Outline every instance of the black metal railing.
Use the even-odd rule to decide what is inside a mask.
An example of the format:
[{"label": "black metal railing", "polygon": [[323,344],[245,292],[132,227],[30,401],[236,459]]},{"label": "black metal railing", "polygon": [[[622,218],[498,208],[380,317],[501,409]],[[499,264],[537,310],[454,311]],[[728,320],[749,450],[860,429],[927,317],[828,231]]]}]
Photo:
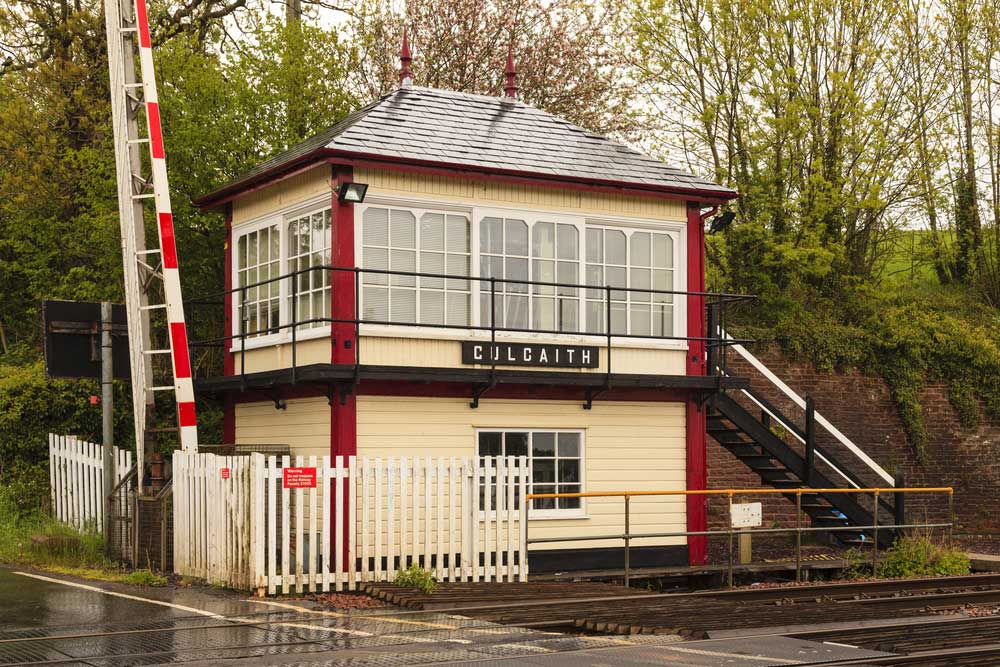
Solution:
[{"label": "black metal railing", "polygon": [[[351,325],[353,338],[353,364],[357,380],[362,364],[361,327],[382,325],[450,330],[488,332],[492,351],[500,333],[527,333],[602,339],[606,355],[605,372],[609,382],[612,374],[612,355],[615,340],[630,339],[701,342],[710,350],[751,341],[721,337],[711,325],[712,313],[720,313],[724,322],[729,307],[756,298],[748,295],[513,279],[452,274],[341,267],[323,265],[309,267],[227,290],[207,297],[187,300],[189,328],[193,331],[189,345],[193,348],[230,348],[233,352],[246,350],[248,341],[258,337],[290,330],[291,356],[291,381],[295,382],[298,367],[297,346],[303,328],[318,325]],[[396,319],[365,318],[359,314],[363,287],[410,289],[418,300],[422,289],[465,294],[469,300],[469,322],[456,324]],[[677,297],[696,297],[703,301],[709,320],[708,336],[677,335],[673,331],[657,334],[629,333],[628,322],[633,304],[677,308]],[[510,296],[525,298],[530,312],[533,299],[561,301],[574,300],[578,303],[578,327],[555,329],[532,326],[512,326],[497,319],[499,300]],[[329,316],[299,318],[299,277],[316,272],[330,273],[329,282],[309,293],[330,291],[328,299],[334,303],[338,295],[339,276],[350,275],[353,282],[353,303],[341,310],[352,316],[336,316],[332,306]],[[290,304],[288,321],[269,322],[251,329],[250,304],[279,302],[286,298]],[[593,295],[599,293],[603,308],[602,331],[589,331],[583,325],[586,315],[585,304],[595,302]],[[488,294],[489,322],[473,324],[471,314],[476,305],[471,283],[479,284],[479,299]],[[419,285],[418,280],[453,281],[469,282],[469,289],[431,288]],[[197,315],[207,306],[214,311],[208,321],[223,329],[220,334],[200,338],[206,320]],[[228,315],[219,320],[216,309],[230,303],[239,326],[233,331],[225,331]],[[617,331],[612,313],[616,308],[625,312],[625,331]],[[247,299],[264,288],[270,293],[274,284],[279,285],[278,296]],[[532,290],[540,288],[574,291],[569,294],[540,294]],[[246,381],[246,355],[241,354],[237,374]],[[392,277],[413,279],[413,284],[406,286],[388,284]],[[386,276],[386,283],[365,282],[367,276]],[[633,294],[648,295],[648,301],[632,302]],[[491,353],[491,373],[495,374],[496,364]],[[284,290],[279,289],[283,281],[288,282]]]}]

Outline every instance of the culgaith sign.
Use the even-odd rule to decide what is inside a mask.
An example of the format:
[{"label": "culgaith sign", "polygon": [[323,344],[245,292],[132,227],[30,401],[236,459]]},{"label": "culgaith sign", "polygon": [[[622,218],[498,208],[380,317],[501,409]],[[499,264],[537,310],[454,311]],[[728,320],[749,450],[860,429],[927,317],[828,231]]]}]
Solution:
[{"label": "culgaith sign", "polygon": [[464,364],[499,365],[528,366],[539,366],[563,368],[597,368],[599,363],[599,348],[594,346],[512,343],[499,343],[463,341],[462,346],[462,360]]}]

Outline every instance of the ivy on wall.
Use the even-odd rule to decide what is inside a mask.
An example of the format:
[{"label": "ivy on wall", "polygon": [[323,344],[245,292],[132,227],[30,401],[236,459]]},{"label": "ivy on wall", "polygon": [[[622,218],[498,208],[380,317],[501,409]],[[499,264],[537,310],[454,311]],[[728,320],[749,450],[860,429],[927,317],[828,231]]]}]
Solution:
[{"label": "ivy on wall", "polygon": [[926,463],[928,438],[920,397],[922,387],[928,382],[944,382],[948,388],[948,399],[964,429],[976,428],[984,418],[993,421],[1000,419],[1000,327],[994,314],[974,319],[938,309],[928,309],[926,303],[883,303],[854,313],[851,323],[813,311],[795,310],[778,319],[772,327],[746,326],[740,332],[761,342],[776,342],[791,359],[810,361],[818,370],[827,372],[854,369],[884,377],[910,444],[921,463]]}]

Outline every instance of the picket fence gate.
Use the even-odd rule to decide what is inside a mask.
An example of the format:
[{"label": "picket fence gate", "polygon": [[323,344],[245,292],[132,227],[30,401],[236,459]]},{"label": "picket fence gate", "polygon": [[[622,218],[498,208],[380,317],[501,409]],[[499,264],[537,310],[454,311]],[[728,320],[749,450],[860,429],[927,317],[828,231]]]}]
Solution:
[{"label": "picket fence gate", "polygon": [[[56,519],[81,531],[103,532],[105,523],[103,464],[103,445],[85,441],[71,435],[49,434],[49,462],[52,511]],[[114,486],[119,483],[132,467],[132,453],[127,450],[115,448],[114,454],[115,466]]]},{"label": "picket fence gate", "polygon": [[265,595],[356,589],[361,583],[392,580],[397,570],[415,564],[434,571],[439,581],[527,581],[528,567],[520,501],[527,493],[529,469],[525,457],[376,458],[296,456],[226,456],[174,451],[174,572]]}]

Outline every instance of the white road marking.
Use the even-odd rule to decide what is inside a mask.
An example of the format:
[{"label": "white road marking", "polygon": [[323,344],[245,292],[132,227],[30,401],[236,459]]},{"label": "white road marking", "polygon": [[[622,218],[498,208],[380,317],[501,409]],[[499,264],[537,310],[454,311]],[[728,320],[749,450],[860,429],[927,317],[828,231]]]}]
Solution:
[{"label": "white road marking", "polygon": [[711,651],[699,649],[683,648],[673,645],[665,645],[659,648],[670,651],[714,657],[737,658],[744,660],[752,659],[779,664],[798,665],[802,663],[798,660],[766,657],[764,656],[732,653],[716,651]]},{"label": "white road marking", "polygon": [[223,615],[200,609],[177,604],[108,590],[98,587],[36,574],[17,571],[14,574],[49,582],[77,588],[115,597],[148,603],[175,609],[216,619],[230,620]]}]

